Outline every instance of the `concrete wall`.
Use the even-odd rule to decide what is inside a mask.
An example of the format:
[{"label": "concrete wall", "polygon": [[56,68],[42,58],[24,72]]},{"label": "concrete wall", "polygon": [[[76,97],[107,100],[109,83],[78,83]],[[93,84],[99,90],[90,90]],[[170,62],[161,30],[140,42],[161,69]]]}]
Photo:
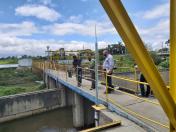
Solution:
[{"label": "concrete wall", "polygon": [[32,65],[32,59],[20,59],[18,62],[19,66],[24,67],[31,67]]},{"label": "concrete wall", "polygon": [[63,107],[64,104],[62,103],[61,94],[61,90],[52,89],[50,90],[43,90],[38,92],[23,94],[10,96],[2,97],[0,99],[0,122],[10,121],[11,120],[27,116],[42,112],[51,110],[56,108]]}]

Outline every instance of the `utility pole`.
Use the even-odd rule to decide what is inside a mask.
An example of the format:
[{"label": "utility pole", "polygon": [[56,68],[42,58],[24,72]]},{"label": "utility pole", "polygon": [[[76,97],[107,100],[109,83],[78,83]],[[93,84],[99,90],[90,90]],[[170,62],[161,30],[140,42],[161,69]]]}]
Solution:
[{"label": "utility pole", "polygon": [[49,62],[49,58],[50,54],[49,51],[50,47],[48,45],[47,48],[47,58]]}]

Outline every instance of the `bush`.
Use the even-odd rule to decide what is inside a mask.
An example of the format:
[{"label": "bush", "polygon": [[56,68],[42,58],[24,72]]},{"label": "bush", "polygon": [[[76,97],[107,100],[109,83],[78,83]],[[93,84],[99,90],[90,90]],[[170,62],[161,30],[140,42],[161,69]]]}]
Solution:
[{"label": "bush", "polygon": [[41,90],[45,89],[46,87],[45,83],[44,85],[43,83],[41,86],[40,85],[38,89]]},{"label": "bush", "polygon": [[169,60],[166,60],[162,62],[158,65],[164,68],[169,68]]},{"label": "bush", "polygon": [[25,92],[25,89],[23,88],[6,88],[2,90],[1,89],[1,94],[4,95],[13,95],[19,93]]},{"label": "bush", "polygon": [[151,50],[150,54],[155,64],[155,65],[159,65],[162,61],[162,58],[159,56],[158,56],[156,52],[152,51]]}]

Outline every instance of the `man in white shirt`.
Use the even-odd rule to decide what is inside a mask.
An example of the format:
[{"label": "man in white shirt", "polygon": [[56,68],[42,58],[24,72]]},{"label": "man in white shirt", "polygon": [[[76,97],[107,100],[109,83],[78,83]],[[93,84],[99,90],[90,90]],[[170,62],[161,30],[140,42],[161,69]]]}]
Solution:
[{"label": "man in white shirt", "polygon": [[[107,74],[108,75],[112,75],[114,66],[114,62],[113,57],[108,51],[109,50],[105,50],[104,49],[103,54],[105,57],[105,59],[103,64],[103,68],[104,70]],[[107,76],[108,89],[108,93],[111,93],[109,92],[113,91],[114,86],[112,84],[112,77],[111,76]]]}]

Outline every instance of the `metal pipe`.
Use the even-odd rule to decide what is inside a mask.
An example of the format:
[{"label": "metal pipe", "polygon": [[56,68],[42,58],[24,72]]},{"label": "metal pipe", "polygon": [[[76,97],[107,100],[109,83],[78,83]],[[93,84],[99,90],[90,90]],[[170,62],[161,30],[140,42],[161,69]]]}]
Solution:
[{"label": "metal pipe", "polygon": [[[96,103],[97,107],[99,103],[98,102],[98,90],[99,92],[98,83],[99,79],[98,78],[98,63],[99,65],[98,61],[99,62],[98,47],[97,38],[96,25],[95,26],[95,81],[96,95]],[[95,125],[98,126],[99,126],[99,111],[96,111],[95,109]]]},{"label": "metal pipe", "polygon": [[100,1],[110,18],[116,29],[126,45],[128,49],[132,54],[139,68],[146,78],[147,81],[150,85],[155,95],[158,99],[170,121],[173,125],[175,128],[176,126],[176,109],[175,103],[168,90],[161,76],[154,63],[146,49],[143,42],[134,26],[125,9],[121,1],[119,0],[100,0]]},{"label": "metal pipe", "polygon": [[98,64],[99,60],[98,49],[97,37],[96,26],[95,24],[95,78],[96,82],[95,80],[96,95],[96,105],[98,105],[98,88],[99,90],[98,85],[98,80],[99,82],[98,75],[98,66],[99,62]]}]

